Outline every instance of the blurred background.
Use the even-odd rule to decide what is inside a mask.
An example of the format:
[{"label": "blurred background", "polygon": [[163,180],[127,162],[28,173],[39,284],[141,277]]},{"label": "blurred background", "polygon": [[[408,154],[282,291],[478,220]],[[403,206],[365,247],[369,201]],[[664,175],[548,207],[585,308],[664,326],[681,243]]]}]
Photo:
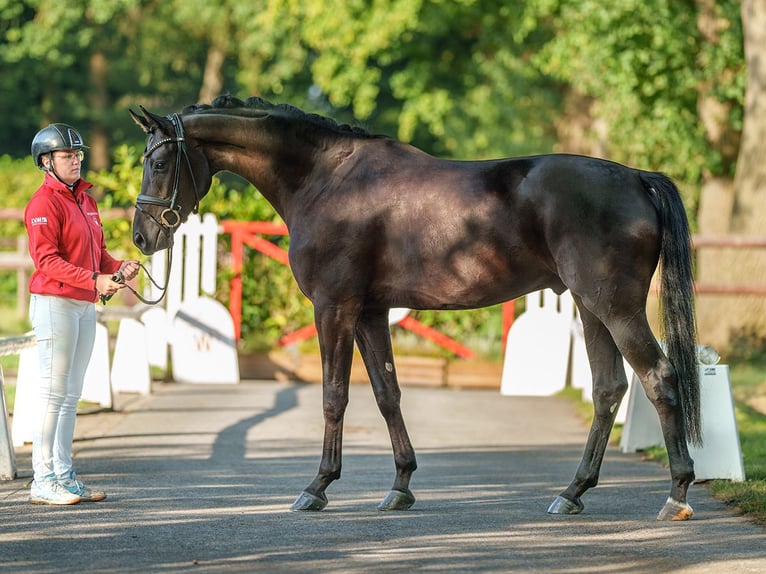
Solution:
[{"label": "blurred background", "polygon": [[[133,258],[139,255],[130,240],[131,207],[139,190],[144,137],[126,110],[140,106],[164,115],[227,93],[243,98],[256,95],[276,103],[287,103],[411,143],[436,156],[464,159],[483,159],[560,151],[598,156],[670,175],[679,183],[698,243],[696,272],[699,287],[698,310],[701,343],[715,346],[725,358],[761,356],[766,350],[766,251],[754,240],[766,236],[762,196],[766,191],[766,68],[766,6],[758,0],[517,0],[249,0],[91,0],[0,0],[0,176],[2,249],[19,251],[20,210],[42,180],[28,152],[35,131],[51,122],[66,122],[80,129],[89,147],[85,168],[101,205],[110,248]],[[242,349],[268,349],[282,336],[312,321],[311,305],[302,298],[286,268],[263,257],[245,257]],[[418,312],[417,318],[490,357],[501,357],[502,321],[500,307],[468,312]],[[278,217],[254,189],[231,174],[219,174],[202,208],[223,219],[276,221]],[[1,330],[17,333],[24,327],[22,275],[10,265],[0,271]],[[227,304],[226,235],[222,235],[219,299]],[[283,246],[290,238],[272,238]]]}]

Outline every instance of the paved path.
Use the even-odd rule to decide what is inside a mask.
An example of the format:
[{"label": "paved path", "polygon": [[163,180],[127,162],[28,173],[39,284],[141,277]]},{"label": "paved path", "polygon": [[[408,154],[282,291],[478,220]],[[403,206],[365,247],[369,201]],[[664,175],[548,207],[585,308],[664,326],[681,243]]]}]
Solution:
[{"label": "paved path", "polygon": [[710,496],[704,486],[694,485],[689,494],[697,515],[688,523],[658,523],[654,519],[669,492],[669,475],[663,467],[613,449],[607,453],[600,486],[586,494],[584,514],[567,517],[546,515],[547,506],[571,479],[580,457],[587,430],[564,399],[503,397],[494,391],[404,388],[403,407],[420,464],[411,484],[418,501],[409,512],[381,513],[375,508],[393,482],[393,464],[387,434],[367,386],[353,385],[346,423],[343,477],[328,488],[329,506],[321,513],[293,513],[288,508],[318,468],[322,431],[319,385],[250,381],[228,386],[156,384],[150,397],[130,396],[120,411],[79,416],[75,447],[79,473],[88,481],[109,491],[106,502],[57,508],[28,505],[30,447],[16,451],[21,479],[0,483],[0,572],[367,572],[580,572],[641,573],[645,572],[712,573],[766,572],[766,529],[750,524]]}]

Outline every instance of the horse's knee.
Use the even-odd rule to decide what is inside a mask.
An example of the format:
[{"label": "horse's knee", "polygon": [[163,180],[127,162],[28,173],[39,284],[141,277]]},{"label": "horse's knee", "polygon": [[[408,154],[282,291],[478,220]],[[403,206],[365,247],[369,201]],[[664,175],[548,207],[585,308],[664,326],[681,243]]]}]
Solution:
[{"label": "horse's knee", "polygon": [[417,464],[416,459],[413,453],[406,452],[408,453],[395,454],[394,459],[395,465],[397,469],[402,472],[410,474],[414,472],[417,468]]},{"label": "horse's knee", "polygon": [[325,388],[323,399],[323,413],[326,421],[339,422],[343,417],[348,404],[348,393],[341,390],[332,391]]},{"label": "horse's knee", "polygon": [[392,417],[398,415],[400,412],[400,401],[398,398],[388,395],[382,397],[378,397],[377,403],[380,412],[384,419],[388,420]]}]

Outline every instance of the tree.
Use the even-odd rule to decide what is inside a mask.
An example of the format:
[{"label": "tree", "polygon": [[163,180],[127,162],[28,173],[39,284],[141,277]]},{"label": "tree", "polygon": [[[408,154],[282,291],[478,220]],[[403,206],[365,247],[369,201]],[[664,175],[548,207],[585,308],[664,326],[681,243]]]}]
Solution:
[{"label": "tree", "polygon": [[73,124],[81,130],[90,148],[88,167],[99,170],[110,162],[110,150],[113,143],[130,139],[139,142],[141,138],[125,108],[138,102],[154,103],[167,101],[189,103],[199,89],[204,53],[166,17],[167,3],[146,3],[139,0],[73,0],[66,3],[8,0],[0,0],[0,63],[3,67],[0,82],[5,89],[0,94],[0,102],[8,113],[0,128],[0,140],[4,151],[18,157],[29,153],[29,144],[35,131],[50,122],[57,121]]},{"label": "tree", "polygon": [[[27,0],[0,0],[0,101],[5,113],[0,129],[0,149],[18,157],[28,154],[31,135],[48,121],[64,121],[80,126],[92,147],[89,167],[97,169],[110,161],[109,153],[117,143],[142,141],[125,109],[140,104],[164,114],[195,102],[207,102],[222,91],[286,102],[402,139],[438,156],[472,159],[562,151],[598,155],[643,168],[665,171],[679,181],[693,224],[700,233],[760,233],[756,212],[759,169],[757,142],[763,141],[762,128],[755,127],[764,116],[757,90],[764,84],[753,46],[764,43],[756,23],[763,9],[758,2],[734,0],[627,0],[617,3],[600,0],[527,0],[523,2],[410,0],[252,0],[142,2],[138,0],[71,0],[64,4]],[[700,330],[706,338],[720,329],[724,341],[751,316],[764,316],[756,307],[727,306],[728,323],[716,318],[725,298],[700,299]],[[699,259],[699,280],[742,282],[727,263],[734,260],[728,252],[703,251]],[[743,52],[742,20],[746,24],[750,80],[746,129],[739,157],[746,70]]]},{"label": "tree", "polygon": [[[624,163],[667,172],[680,182],[692,224],[702,234],[729,233],[728,215],[733,199],[733,179],[741,131],[745,74],[742,51],[742,30],[738,2],[705,0],[689,3],[661,0],[641,1],[631,0],[611,5],[596,1],[556,0],[530,0],[527,4],[530,26],[551,26],[554,36],[533,60],[542,70],[566,83],[568,95],[564,114],[558,125],[579,127],[574,143],[565,131],[559,141],[582,146],[568,151],[587,152],[594,150]],[[729,326],[721,330],[721,297],[699,297],[698,314],[702,341],[725,348],[730,325],[744,323],[748,313],[743,306],[728,307]],[[702,250],[698,255],[698,282],[718,282],[733,264],[727,252]]]},{"label": "tree", "polygon": [[[720,192],[717,207],[716,232],[763,237],[766,233],[766,216],[763,209],[766,192],[766,82],[766,62],[762,56],[766,51],[766,5],[758,0],[743,0],[741,9],[744,32],[744,51],[747,70],[747,85],[745,97],[743,129],[736,165],[736,174],[732,188]],[[716,341],[722,346],[732,346],[740,352],[748,353],[755,349],[762,350],[766,341],[766,306],[763,297],[741,297],[722,297],[707,301],[714,310],[710,315],[703,315],[700,328],[715,333]],[[766,282],[766,253],[763,249],[743,250],[718,250],[705,261],[708,265],[705,277],[716,278],[718,282],[763,286]]]}]

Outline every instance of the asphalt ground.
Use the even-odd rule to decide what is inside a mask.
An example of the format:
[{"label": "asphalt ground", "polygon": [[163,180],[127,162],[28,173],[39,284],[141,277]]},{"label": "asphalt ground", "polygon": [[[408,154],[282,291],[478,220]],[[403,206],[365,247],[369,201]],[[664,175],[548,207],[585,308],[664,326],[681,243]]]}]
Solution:
[{"label": "asphalt ground", "polygon": [[117,396],[117,410],[79,415],[75,447],[76,467],[81,479],[108,492],[107,501],[63,507],[34,506],[27,502],[31,472],[31,447],[15,450],[20,478],[0,483],[0,572],[358,572],[363,573],[415,572],[738,573],[766,572],[766,529],[752,524],[712,497],[704,484],[691,486],[689,500],[697,513],[690,522],[667,523],[654,520],[669,492],[669,472],[660,465],[611,448],[606,455],[599,486],[584,495],[585,511],[577,516],[549,516],[545,509],[574,476],[588,430],[566,399],[502,396],[496,391],[404,387],[402,405],[419,463],[411,485],[418,502],[407,512],[380,512],[375,508],[393,483],[394,469],[387,432],[367,385],[352,385],[345,426],[343,477],[328,488],[328,508],[318,513],[290,512],[290,505],[317,472],[323,431],[320,385],[248,380],[236,385],[199,385],[154,382],[152,394]]}]

